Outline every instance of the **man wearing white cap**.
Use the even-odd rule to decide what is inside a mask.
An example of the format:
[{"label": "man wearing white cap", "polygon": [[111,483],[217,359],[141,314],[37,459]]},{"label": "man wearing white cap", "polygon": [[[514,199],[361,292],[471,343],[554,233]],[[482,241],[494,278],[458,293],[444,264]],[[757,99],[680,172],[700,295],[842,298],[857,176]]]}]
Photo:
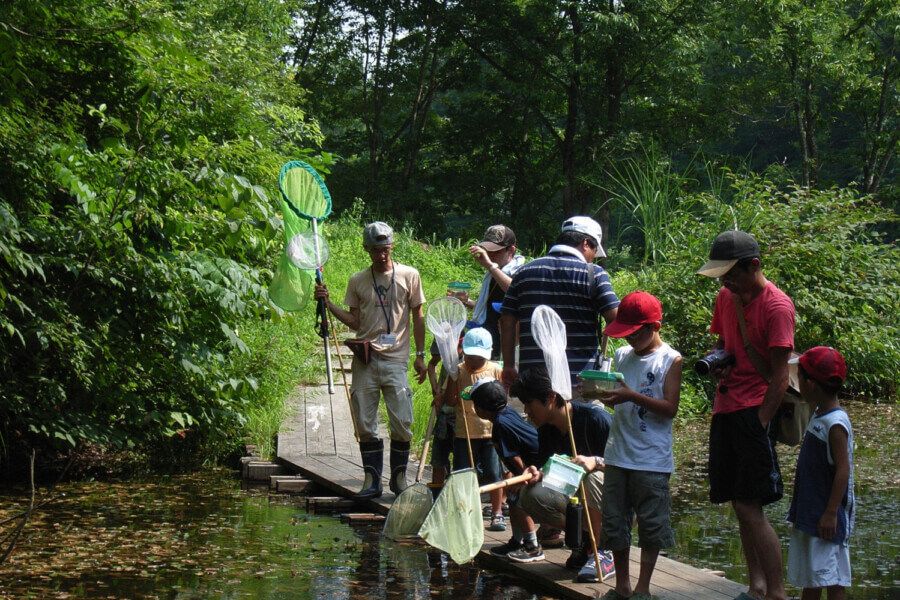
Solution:
[{"label": "man wearing white cap", "polygon": [[[503,302],[501,319],[502,355],[504,362],[504,381],[511,384],[517,377],[518,369],[544,365],[544,355],[531,334],[530,323],[532,313],[537,306],[544,304],[554,309],[565,323],[567,334],[567,354],[573,385],[582,370],[594,368],[598,358],[600,316],[609,324],[614,320],[619,302],[612,288],[607,272],[592,261],[606,255],[602,247],[602,231],[600,225],[590,217],[574,216],[563,222],[561,233],[547,255],[523,266],[514,276]],[[519,328],[520,353],[518,366],[514,361],[517,324]]]},{"label": "man wearing white cap", "polygon": [[331,302],[325,285],[317,285],[315,296],[325,300],[328,310],[357,334],[357,343],[353,346],[351,406],[357,431],[364,470],[364,483],[361,491],[354,496],[359,500],[382,496],[383,442],[378,436],[378,404],[383,395],[387,409],[390,432],[390,489],[397,495],[406,487],[406,471],[412,434],[412,395],[407,376],[411,336],[415,344],[416,356],[414,367],[421,383],[426,373],[424,358],[425,327],[423,309],[425,298],[419,273],[416,269],[392,261],[393,229],[384,222],[373,222],[365,226],[363,233],[363,246],[371,261],[370,266],[354,274],[348,282],[345,298],[347,310]]}]

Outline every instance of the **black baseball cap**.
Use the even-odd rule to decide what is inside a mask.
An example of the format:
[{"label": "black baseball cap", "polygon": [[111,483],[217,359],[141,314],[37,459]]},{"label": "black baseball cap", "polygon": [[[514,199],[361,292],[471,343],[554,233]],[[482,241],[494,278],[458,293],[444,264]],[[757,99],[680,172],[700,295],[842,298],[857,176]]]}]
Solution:
[{"label": "black baseball cap", "polygon": [[718,235],[715,239],[710,250],[709,259],[696,273],[713,278],[721,277],[731,269],[739,260],[747,258],[758,258],[760,254],[759,246],[753,235],[737,230],[729,230]]},{"label": "black baseball cap", "polygon": [[502,383],[492,378],[483,378],[473,384],[470,397],[476,408],[494,413],[501,411],[506,407],[508,401],[506,390]]}]

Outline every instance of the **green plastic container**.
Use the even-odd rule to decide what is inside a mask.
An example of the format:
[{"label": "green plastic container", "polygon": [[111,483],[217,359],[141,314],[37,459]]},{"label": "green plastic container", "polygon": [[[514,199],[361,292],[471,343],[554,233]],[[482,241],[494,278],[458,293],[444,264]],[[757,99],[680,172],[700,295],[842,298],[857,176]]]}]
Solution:
[{"label": "green plastic container", "polygon": [[584,370],[577,376],[582,383],[582,396],[586,398],[600,398],[600,391],[606,391],[613,390],[621,386],[625,376],[618,372],[608,372],[592,370]]},{"label": "green plastic container", "polygon": [[579,485],[586,472],[581,466],[571,462],[568,456],[553,454],[545,464],[542,469],[542,482],[544,486],[557,491],[569,497],[573,495],[577,492]]},{"label": "green plastic container", "polygon": [[469,291],[472,287],[472,284],[468,282],[452,281],[448,285],[448,290],[455,292]]}]

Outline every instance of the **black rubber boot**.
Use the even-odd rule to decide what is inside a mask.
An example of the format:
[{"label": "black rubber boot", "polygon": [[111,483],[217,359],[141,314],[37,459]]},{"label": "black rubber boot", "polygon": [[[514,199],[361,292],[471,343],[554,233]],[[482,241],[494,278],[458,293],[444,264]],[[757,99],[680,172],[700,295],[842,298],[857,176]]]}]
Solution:
[{"label": "black rubber boot", "polygon": [[389,487],[394,494],[398,494],[407,487],[406,475],[407,465],[409,457],[410,442],[404,442],[391,440],[390,453],[390,463],[391,473]]},{"label": "black rubber boot", "polygon": [[353,496],[353,500],[365,500],[380,497],[382,494],[382,482],[381,478],[383,469],[383,441],[379,439],[371,442],[360,442],[360,449],[364,471],[364,480],[362,488],[358,493]]}]

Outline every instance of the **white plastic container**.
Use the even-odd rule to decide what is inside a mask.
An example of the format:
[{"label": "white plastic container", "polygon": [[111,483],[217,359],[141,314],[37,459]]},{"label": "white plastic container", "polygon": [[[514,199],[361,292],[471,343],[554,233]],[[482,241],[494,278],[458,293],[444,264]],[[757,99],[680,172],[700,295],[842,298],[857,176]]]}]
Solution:
[{"label": "white plastic container", "polygon": [[582,388],[582,397],[587,398],[591,398],[602,399],[599,392],[613,390],[621,386],[625,376],[618,372],[608,372],[592,370],[585,370],[578,375]]},{"label": "white plastic container", "polygon": [[586,472],[581,466],[571,462],[567,456],[553,454],[545,464],[542,469],[542,482],[544,486],[559,492],[569,497],[575,494],[578,489],[580,483]]}]

